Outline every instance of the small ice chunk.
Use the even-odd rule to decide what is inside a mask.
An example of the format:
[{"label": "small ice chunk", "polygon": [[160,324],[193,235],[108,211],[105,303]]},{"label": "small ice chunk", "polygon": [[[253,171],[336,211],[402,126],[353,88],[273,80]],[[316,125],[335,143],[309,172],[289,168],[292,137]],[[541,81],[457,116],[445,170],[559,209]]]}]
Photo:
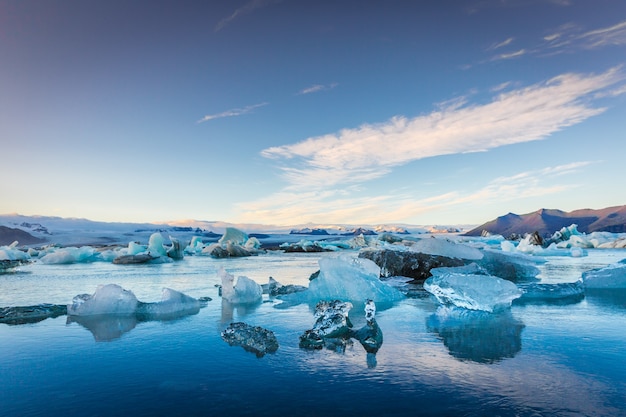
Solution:
[{"label": "small ice chunk", "polygon": [[73,298],[72,303],[67,306],[67,314],[80,316],[106,314],[134,314],[137,308],[139,302],[132,291],[126,290],[120,286],[115,284],[99,285],[93,295],[85,294],[78,295]]},{"label": "small ice chunk", "polygon": [[481,251],[468,245],[452,242],[446,239],[433,237],[419,240],[409,247],[410,251],[453,258],[471,260],[479,260],[483,258],[483,255]]},{"label": "small ice chunk", "polygon": [[169,236],[172,246],[167,251],[167,256],[173,259],[179,260],[184,258],[184,250],[188,244],[185,242],[183,242],[176,238]]},{"label": "small ice chunk", "polygon": [[512,282],[491,276],[481,275],[472,275],[453,273],[430,277],[424,283],[424,289],[435,296],[440,303],[447,305],[451,305],[472,310],[480,310],[490,312],[510,307],[512,300],[518,298],[522,295],[522,291]]},{"label": "small ice chunk", "polygon": [[239,276],[235,285],[235,277],[227,272],[222,268],[217,272],[222,282],[222,298],[227,301],[234,304],[250,304],[260,302],[262,299],[262,295],[263,291],[260,285],[246,276]]},{"label": "small ice chunk", "polygon": [[222,339],[232,346],[241,346],[246,350],[255,353],[257,357],[261,357],[268,353],[272,353],[276,352],[279,346],[278,342],[274,334],[271,330],[265,329],[259,326],[252,326],[242,322],[236,322],[229,325],[221,334]]},{"label": "small ice chunk", "polygon": [[329,300],[338,299],[362,302],[368,299],[378,302],[391,302],[405,298],[401,292],[380,280],[380,269],[372,260],[361,258],[354,258],[347,256],[327,257],[319,259],[320,272],[317,278],[311,281],[306,294],[310,300]]},{"label": "small ice chunk", "polygon": [[196,299],[178,291],[168,288],[163,288],[161,301],[153,303],[141,303],[138,310],[140,314],[145,314],[150,319],[154,319],[174,317],[179,317],[185,315],[198,313],[200,306],[200,302]]},{"label": "small ice chunk", "polygon": [[591,289],[622,288],[626,288],[626,259],[616,264],[610,265],[606,267],[583,272],[582,277],[585,288]]}]

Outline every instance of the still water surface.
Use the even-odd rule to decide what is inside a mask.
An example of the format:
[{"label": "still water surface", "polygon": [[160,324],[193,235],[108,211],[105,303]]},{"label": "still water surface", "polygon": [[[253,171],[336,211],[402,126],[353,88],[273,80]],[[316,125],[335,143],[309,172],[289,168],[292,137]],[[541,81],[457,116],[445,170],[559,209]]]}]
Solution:
[{"label": "still water surface", "polygon": [[[376,355],[367,354],[357,341],[343,352],[300,350],[298,336],[314,325],[312,305],[277,308],[279,301],[270,300],[253,307],[230,307],[222,304],[215,286],[219,267],[265,284],[271,275],[283,284],[308,284],[308,276],[317,270],[319,257],[329,254],[285,254],[277,252],[250,258],[217,260],[206,257],[188,257],[177,263],[146,266],[129,266],[100,263],[77,265],[45,265],[36,263],[11,274],[0,275],[0,306],[32,305],[42,303],[69,304],[74,294],[93,293],[99,284],[115,283],[134,292],[140,301],[158,301],[165,286],[195,297],[209,296],[213,299],[197,314],[169,321],[137,322],[128,318],[75,322],[64,316],[33,324],[13,325],[0,324],[0,416],[149,416],[160,415],[207,416],[217,415],[384,416],[626,416],[626,293],[615,291],[591,293],[579,302],[564,305],[552,304],[514,305],[510,311],[491,315],[476,313],[442,315],[437,303],[428,297],[406,299],[375,315],[384,335],[384,344]],[[234,320],[271,329],[281,344],[277,352],[259,358],[241,348],[228,346],[219,335]],[[626,257],[626,251],[591,251],[587,258],[552,258],[541,267],[544,282],[574,282],[584,270],[609,264]],[[362,310],[355,306],[350,315],[356,329],[365,323]]]}]

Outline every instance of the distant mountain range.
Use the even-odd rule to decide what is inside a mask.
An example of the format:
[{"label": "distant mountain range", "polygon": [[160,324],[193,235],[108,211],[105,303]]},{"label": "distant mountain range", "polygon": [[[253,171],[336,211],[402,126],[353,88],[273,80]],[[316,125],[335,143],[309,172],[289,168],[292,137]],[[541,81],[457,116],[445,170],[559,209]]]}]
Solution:
[{"label": "distant mountain range", "polygon": [[541,237],[549,237],[556,231],[576,223],[580,232],[589,233],[599,231],[618,233],[626,233],[626,205],[595,210],[591,209],[582,209],[569,212],[553,209],[541,209],[531,213],[520,215],[510,213],[488,222],[469,231],[464,235],[473,236],[479,236],[483,231],[508,237],[512,235],[522,235],[529,233],[538,232]]}]

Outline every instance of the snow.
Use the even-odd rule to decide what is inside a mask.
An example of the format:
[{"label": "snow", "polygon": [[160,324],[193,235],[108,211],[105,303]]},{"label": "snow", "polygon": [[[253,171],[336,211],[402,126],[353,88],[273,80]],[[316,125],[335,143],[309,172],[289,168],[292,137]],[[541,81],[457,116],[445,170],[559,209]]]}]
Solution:
[{"label": "snow", "polygon": [[510,307],[512,301],[522,295],[522,291],[513,283],[493,276],[468,274],[451,273],[430,277],[424,283],[424,289],[435,296],[440,303],[473,310],[478,310],[490,312]]},{"label": "snow", "polygon": [[375,302],[391,302],[405,298],[396,288],[385,283],[380,280],[380,269],[373,261],[362,258],[354,258],[346,255],[337,257],[324,257],[319,260],[320,271],[319,276],[310,282],[308,291],[301,293],[306,295],[311,301],[320,300],[331,300],[338,299],[346,301],[354,301],[362,303],[369,299]]},{"label": "snow", "polygon": [[82,316],[108,314],[115,314],[119,315],[130,314],[134,314],[139,303],[133,292],[122,288],[121,286],[115,284],[99,285],[93,295],[84,294],[78,295],[73,298],[72,303],[67,306],[67,311],[69,316],[75,315]]},{"label": "snow", "polygon": [[445,256],[445,257],[470,260],[479,260],[483,258],[483,255],[480,250],[464,244],[452,242],[445,239],[430,237],[432,238],[420,239],[411,246],[409,248],[410,251],[432,255]]},{"label": "snow", "polygon": [[605,289],[609,288],[613,289],[622,288],[626,288],[626,259],[616,264],[610,265],[603,268],[587,271],[583,273],[582,278],[586,289]]},{"label": "snow", "polygon": [[227,272],[224,268],[220,268],[217,275],[221,278],[222,286],[221,291],[222,299],[234,304],[250,304],[257,303],[262,301],[262,295],[263,291],[261,286],[251,279],[245,276],[239,276],[235,284],[235,277]]}]

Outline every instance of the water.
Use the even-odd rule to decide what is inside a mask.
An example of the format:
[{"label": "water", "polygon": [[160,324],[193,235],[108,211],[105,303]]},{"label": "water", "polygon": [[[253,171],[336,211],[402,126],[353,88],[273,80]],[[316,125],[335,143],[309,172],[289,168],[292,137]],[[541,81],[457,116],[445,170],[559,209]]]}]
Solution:
[{"label": "water", "polygon": [[[205,257],[188,257],[179,263],[145,266],[129,266],[100,263],[81,265],[28,265],[16,273],[0,275],[0,306],[40,304],[44,302],[66,304],[78,293],[93,293],[98,284],[116,283],[134,292],[141,301],[159,301],[162,287],[170,287],[195,297],[210,296],[213,300],[197,314],[170,321],[135,322],[118,318],[92,323],[69,322],[65,316],[25,325],[0,325],[0,416],[26,416],[283,415],[320,416],[340,415],[431,416],[626,416],[626,294],[618,291],[601,291],[587,295],[582,301],[566,305],[548,304],[514,305],[509,312],[487,315],[478,312],[450,318],[437,313],[438,305],[429,298],[406,299],[375,315],[384,335],[384,343],[376,355],[367,354],[357,341],[343,352],[300,350],[298,336],[313,325],[313,309],[309,304],[280,309],[270,300],[251,308],[226,308],[217,294],[217,270],[222,266],[235,275],[244,275],[265,284],[270,275],[282,283],[307,285],[309,275],[317,270],[317,259],[330,254],[294,254],[272,253],[250,258],[216,260]],[[278,351],[259,358],[239,347],[231,347],[222,340],[219,333],[233,321],[243,321],[273,330],[280,344]],[[626,258],[626,251],[591,251],[587,258],[551,258],[541,269],[544,282],[573,282],[586,270]],[[363,312],[355,308],[350,315],[357,329],[364,323]]]}]

